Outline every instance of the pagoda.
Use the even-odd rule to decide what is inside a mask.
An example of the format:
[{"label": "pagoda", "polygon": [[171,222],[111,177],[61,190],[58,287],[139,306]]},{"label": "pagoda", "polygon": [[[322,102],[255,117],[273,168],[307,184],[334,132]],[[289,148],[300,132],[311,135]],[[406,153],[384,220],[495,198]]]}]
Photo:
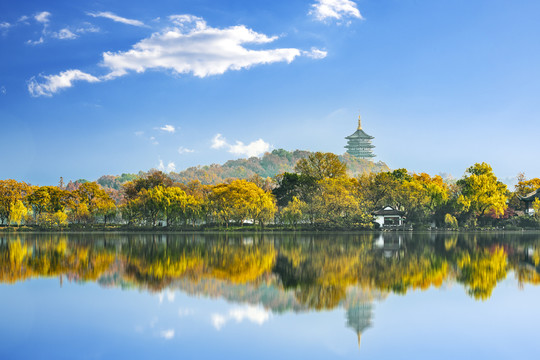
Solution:
[{"label": "pagoda", "polygon": [[367,159],[375,157],[375,154],[373,154],[372,150],[375,146],[371,144],[371,140],[375,138],[365,133],[362,129],[361,122],[361,118],[359,115],[358,120],[358,127],[355,133],[345,138],[348,140],[347,145],[344,147],[348,150],[346,152],[353,156],[364,159]]}]

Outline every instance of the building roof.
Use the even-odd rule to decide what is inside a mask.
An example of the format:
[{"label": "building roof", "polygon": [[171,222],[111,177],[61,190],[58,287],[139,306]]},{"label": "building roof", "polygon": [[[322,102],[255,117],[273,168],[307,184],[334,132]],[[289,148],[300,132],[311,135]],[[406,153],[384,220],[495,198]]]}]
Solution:
[{"label": "building roof", "polygon": [[371,136],[366,133],[361,129],[358,129],[358,130],[349,136],[345,137],[345,139],[373,139],[375,138]]},{"label": "building roof", "polygon": [[388,215],[397,215],[402,216],[406,213],[405,212],[397,210],[390,206],[385,206],[385,207],[379,210],[372,212],[372,215],[383,215],[381,216]]},{"label": "building roof", "polygon": [[523,196],[519,196],[518,194],[518,198],[523,201],[534,201],[535,198],[540,198],[540,188],[538,188],[538,189]]}]

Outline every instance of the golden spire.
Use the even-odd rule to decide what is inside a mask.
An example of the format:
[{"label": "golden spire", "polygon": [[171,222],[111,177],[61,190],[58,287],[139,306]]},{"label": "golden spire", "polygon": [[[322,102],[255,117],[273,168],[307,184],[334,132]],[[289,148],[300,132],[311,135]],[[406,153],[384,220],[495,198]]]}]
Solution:
[{"label": "golden spire", "polygon": [[361,122],[361,117],[359,114],[358,119],[358,130],[361,130],[362,129]]}]

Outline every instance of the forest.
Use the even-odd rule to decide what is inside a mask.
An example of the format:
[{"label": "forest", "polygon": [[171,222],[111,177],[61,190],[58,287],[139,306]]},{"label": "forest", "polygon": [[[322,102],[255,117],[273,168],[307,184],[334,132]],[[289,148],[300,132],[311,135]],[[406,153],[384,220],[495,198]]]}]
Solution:
[{"label": "forest", "polygon": [[62,178],[57,186],[36,186],[12,179],[0,180],[0,220],[3,229],[152,229],[187,230],[226,229],[332,230],[377,229],[372,213],[386,206],[391,206],[405,214],[407,229],[501,229],[540,228],[540,201],[536,199],[533,205],[535,216],[524,214],[525,204],[518,198],[540,188],[540,178],[528,179],[520,173],[517,184],[512,191],[496,177],[490,164],[477,163],[467,168],[462,178],[455,180],[399,169],[393,170],[374,167],[353,174],[348,166],[351,162],[331,153],[316,152],[297,158],[292,170],[265,177],[255,173],[247,178],[228,177],[220,182],[209,184],[196,179],[179,182],[178,173],[166,174],[155,169],[146,173],[101,177],[98,182],[78,181],[64,184]]}]

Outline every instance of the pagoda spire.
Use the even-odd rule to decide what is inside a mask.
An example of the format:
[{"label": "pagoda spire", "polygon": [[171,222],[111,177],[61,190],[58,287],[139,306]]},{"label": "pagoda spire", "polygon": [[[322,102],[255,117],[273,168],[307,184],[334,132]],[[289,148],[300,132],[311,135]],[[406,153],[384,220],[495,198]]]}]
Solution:
[{"label": "pagoda spire", "polygon": [[361,130],[362,129],[361,122],[361,115],[359,115],[358,118],[358,130]]}]

